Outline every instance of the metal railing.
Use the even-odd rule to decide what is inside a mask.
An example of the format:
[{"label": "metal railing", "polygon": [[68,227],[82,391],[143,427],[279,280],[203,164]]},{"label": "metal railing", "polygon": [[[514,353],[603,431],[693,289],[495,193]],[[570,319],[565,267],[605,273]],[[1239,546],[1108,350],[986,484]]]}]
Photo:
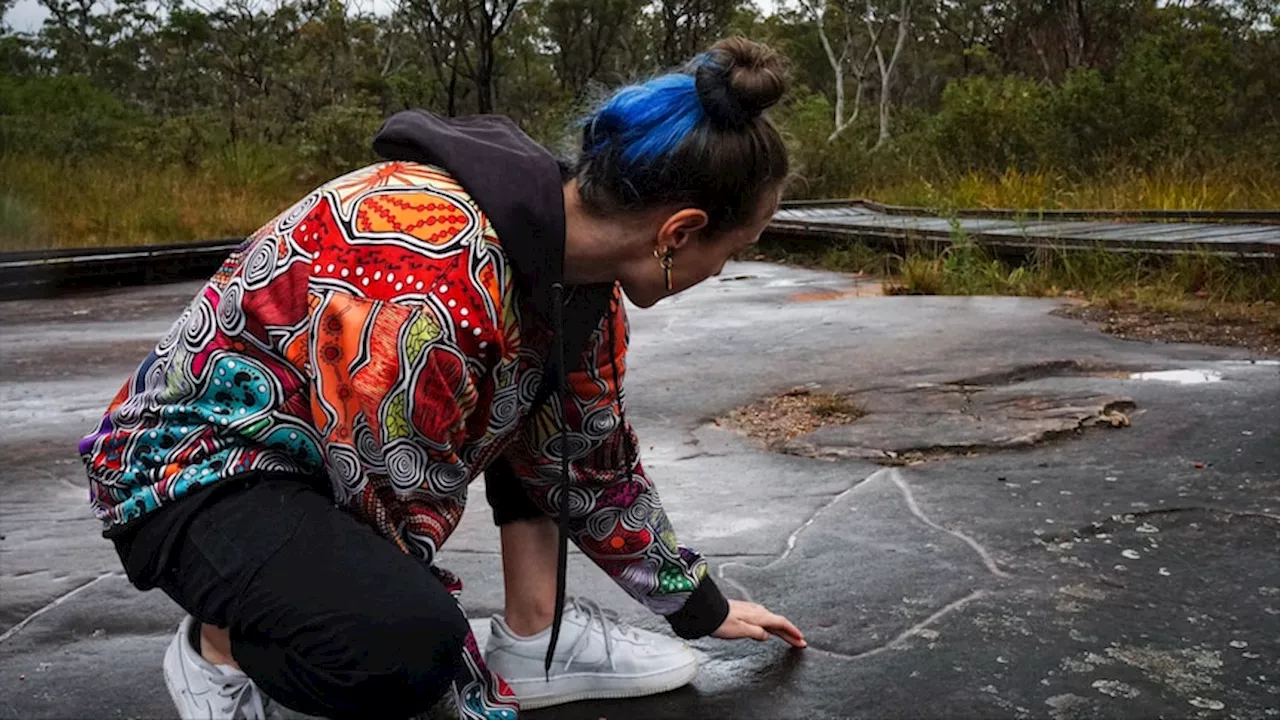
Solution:
[{"label": "metal railing", "polygon": [[221,239],[201,242],[129,248],[67,249],[6,253],[0,254],[0,299],[37,298],[115,286],[144,284],[208,277],[215,271],[231,251],[243,243],[243,239]]}]

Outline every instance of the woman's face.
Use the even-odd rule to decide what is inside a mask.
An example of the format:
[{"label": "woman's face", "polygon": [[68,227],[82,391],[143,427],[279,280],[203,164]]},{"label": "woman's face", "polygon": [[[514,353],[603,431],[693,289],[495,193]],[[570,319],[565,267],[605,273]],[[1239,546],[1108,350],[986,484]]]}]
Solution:
[{"label": "woman's face", "polygon": [[743,226],[707,238],[703,231],[706,221],[706,212],[694,209],[682,210],[672,215],[658,230],[654,248],[660,252],[665,249],[672,251],[671,273],[672,289],[667,289],[664,269],[656,257],[649,257],[620,279],[623,289],[630,301],[642,308],[650,307],[662,298],[684,291],[721,272],[726,262],[756,243],[778,209],[781,194],[776,188],[763,192],[753,219]]}]

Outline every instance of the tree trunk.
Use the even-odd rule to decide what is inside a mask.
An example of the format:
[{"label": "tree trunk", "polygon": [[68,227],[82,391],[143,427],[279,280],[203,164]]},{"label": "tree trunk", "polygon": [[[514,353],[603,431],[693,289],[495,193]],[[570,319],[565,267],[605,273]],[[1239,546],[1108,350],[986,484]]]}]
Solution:
[{"label": "tree trunk", "polygon": [[902,53],[910,27],[910,0],[902,0],[900,7],[898,21],[898,30],[892,54],[887,64],[878,45],[876,47],[876,55],[881,77],[879,104],[879,132],[877,141],[873,149],[879,148],[891,138],[890,125],[892,84],[895,70]]},{"label": "tree trunk", "polygon": [[1063,17],[1064,35],[1063,40],[1066,65],[1068,70],[1079,68],[1084,64],[1087,50],[1087,18],[1085,14],[1082,0],[1066,0],[1063,4]]},{"label": "tree trunk", "polygon": [[[857,122],[860,112],[864,89],[865,71],[869,62],[871,48],[863,55],[860,64],[846,71],[846,65],[854,49],[853,35],[849,30],[849,17],[845,17],[846,26],[845,43],[841,53],[837,55],[830,41],[825,19],[829,4],[825,1],[806,5],[815,19],[821,44],[833,72],[835,88],[835,104],[832,131],[827,138],[827,144],[833,144],[845,130]],[[846,117],[847,98],[846,75],[851,73],[855,82],[855,92],[851,109]]]},{"label": "tree trunk", "polygon": [[449,81],[447,87],[447,111],[446,113],[448,117],[456,117],[458,113],[457,110],[457,99],[458,65],[456,53],[450,67]]}]

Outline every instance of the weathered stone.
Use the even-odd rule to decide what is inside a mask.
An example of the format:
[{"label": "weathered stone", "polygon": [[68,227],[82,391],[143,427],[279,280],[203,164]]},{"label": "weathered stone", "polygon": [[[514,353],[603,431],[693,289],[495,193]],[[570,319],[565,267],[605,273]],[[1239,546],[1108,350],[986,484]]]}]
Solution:
[{"label": "weathered stone", "polygon": [[1042,382],[1033,387],[1014,386],[995,388],[926,387],[894,392],[873,391],[857,395],[854,400],[869,414],[850,424],[827,426],[790,440],[784,447],[786,452],[815,457],[849,457],[885,462],[899,462],[913,457],[1022,448],[1079,432],[1094,425],[1112,426],[1112,419],[1132,411],[1134,404],[1130,398],[1100,393],[1045,389]]},{"label": "weathered stone", "polygon": [[[681,538],[707,555],[726,592],[784,610],[814,641],[809,651],[790,651],[780,643],[695,641],[706,662],[693,686],[657,698],[577,704],[528,714],[530,718],[857,717],[1183,717],[1222,705],[1238,717],[1264,717],[1280,694],[1276,624],[1280,615],[1280,522],[1279,367],[1253,363],[1239,350],[1123,342],[1050,314],[1055,301],[1017,298],[848,297],[848,280],[836,275],[752,263],[728,268],[732,282],[711,281],[646,311],[632,312],[633,344],[628,370],[628,414],[640,437],[642,455]],[[25,618],[29,622],[0,643],[0,718],[164,717],[172,714],[158,664],[181,611],[159,592],[139,593],[118,575],[118,561],[90,513],[75,446],[147,347],[167,329],[195,288],[187,284],[0,307],[0,635]],[[888,470],[858,459],[822,460],[767,451],[706,421],[762,397],[808,384],[856,399],[871,415],[897,418],[879,432],[891,440],[911,419],[964,414],[965,396],[994,398],[985,412],[1020,422],[1045,410],[1017,397],[1063,397],[1057,408],[1097,408],[1100,397],[1131,398],[1142,410],[1130,428]],[[463,523],[444,549],[440,562],[465,578],[464,606],[477,621],[502,608],[501,557],[481,487],[474,487]],[[570,586],[652,630],[665,628],[576,552],[570,558]],[[1140,379],[1104,369],[1212,369],[1222,381],[1195,385]],[[1108,696],[1091,684],[1114,679],[1141,693],[1131,698]],[[1142,551],[1123,573],[1114,569],[1126,547]],[[790,302],[792,295],[808,291],[816,302]]]}]

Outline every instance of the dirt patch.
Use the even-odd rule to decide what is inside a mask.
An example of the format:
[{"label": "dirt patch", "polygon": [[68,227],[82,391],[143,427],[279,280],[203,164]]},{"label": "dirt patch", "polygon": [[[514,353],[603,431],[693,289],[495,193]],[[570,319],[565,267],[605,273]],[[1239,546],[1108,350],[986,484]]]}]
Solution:
[{"label": "dirt patch", "polygon": [[1133,305],[1093,304],[1068,306],[1055,311],[1056,315],[1098,323],[1104,332],[1124,339],[1148,341],[1190,343],[1247,348],[1263,355],[1280,355],[1280,307],[1271,302],[1225,309],[1208,306],[1193,306],[1173,311],[1157,311]]},{"label": "dirt patch", "polygon": [[855,283],[853,287],[838,289],[814,289],[797,292],[788,297],[788,301],[798,303],[833,301],[847,298],[880,297],[886,295],[886,287],[881,281],[855,277]]},{"label": "dirt patch", "polygon": [[852,423],[865,414],[854,402],[847,398],[806,386],[800,386],[733,411],[714,421],[716,425],[737,431],[761,441],[767,446],[776,449],[791,439],[829,425],[843,425]]}]

